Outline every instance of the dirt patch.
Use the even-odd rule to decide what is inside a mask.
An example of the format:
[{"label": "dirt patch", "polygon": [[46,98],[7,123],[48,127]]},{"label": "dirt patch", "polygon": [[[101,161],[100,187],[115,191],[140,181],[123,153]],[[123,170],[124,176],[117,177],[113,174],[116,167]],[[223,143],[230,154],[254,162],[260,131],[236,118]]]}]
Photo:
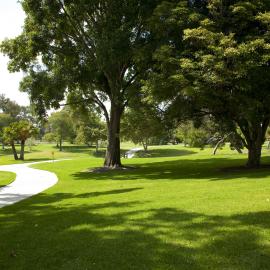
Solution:
[{"label": "dirt patch", "polygon": [[84,171],[84,172],[97,173],[105,173],[115,171],[126,171],[133,170],[137,169],[137,167],[127,166],[123,166],[121,167],[117,167],[113,168],[109,167],[103,167],[91,168]]}]

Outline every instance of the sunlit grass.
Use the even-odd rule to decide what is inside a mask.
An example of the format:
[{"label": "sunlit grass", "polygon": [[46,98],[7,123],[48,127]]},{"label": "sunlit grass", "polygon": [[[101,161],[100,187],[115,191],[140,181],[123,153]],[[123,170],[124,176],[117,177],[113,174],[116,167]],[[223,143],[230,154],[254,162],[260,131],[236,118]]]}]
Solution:
[{"label": "sunlit grass", "polygon": [[4,172],[0,171],[0,188],[9,184],[15,180],[16,175],[14,173],[8,172]]},{"label": "sunlit grass", "polygon": [[[59,178],[59,184],[37,196],[0,210],[0,269],[34,269],[65,269],[123,270],[136,269],[140,270],[225,269],[253,270],[270,269],[270,169],[239,171],[223,170],[227,167],[245,165],[246,154],[239,155],[226,148],[218,152],[217,156],[211,156],[211,149],[202,150],[186,148],[180,146],[152,147],[157,151],[161,150],[162,157],[158,157],[158,153],[152,158],[123,159],[123,163],[137,168],[132,170],[103,173],[90,173],[89,168],[101,166],[104,159],[79,153],[72,160],[49,164],[34,165],[35,167],[55,172]],[[263,163],[270,163],[270,159],[264,156]],[[169,155],[165,157],[166,150]]]}]

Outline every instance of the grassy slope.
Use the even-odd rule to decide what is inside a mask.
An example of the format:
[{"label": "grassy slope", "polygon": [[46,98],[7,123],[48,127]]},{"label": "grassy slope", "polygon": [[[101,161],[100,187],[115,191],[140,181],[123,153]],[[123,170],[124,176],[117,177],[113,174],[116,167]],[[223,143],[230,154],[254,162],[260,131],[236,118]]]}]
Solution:
[{"label": "grassy slope", "polygon": [[9,184],[15,180],[16,174],[9,172],[4,172],[0,171],[0,188]]},{"label": "grassy slope", "polygon": [[[71,269],[118,270],[136,269],[140,270],[201,269],[233,269],[254,270],[269,269],[270,261],[270,171],[266,169],[257,171],[235,172],[223,171],[219,168],[244,164],[246,157],[235,154],[230,155],[226,149],[216,157],[211,157],[209,149],[201,151],[176,147],[162,147],[154,150],[154,158],[146,158],[126,160],[124,164],[138,166],[136,170],[103,174],[86,173],[87,168],[102,165],[102,159],[85,157],[82,153],[79,159],[51,164],[35,165],[39,168],[56,172],[61,180],[57,185],[41,194],[12,206],[0,209],[0,269],[25,269],[29,270],[48,269],[67,270]],[[169,155],[172,151],[179,156],[158,158],[159,153]],[[264,162],[270,162],[269,158],[264,158]]]}]

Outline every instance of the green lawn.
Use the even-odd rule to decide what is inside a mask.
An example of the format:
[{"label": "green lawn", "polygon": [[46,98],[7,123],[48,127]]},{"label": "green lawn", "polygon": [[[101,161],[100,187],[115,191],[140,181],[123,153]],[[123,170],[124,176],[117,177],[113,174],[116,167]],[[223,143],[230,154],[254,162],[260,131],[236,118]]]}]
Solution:
[{"label": "green lawn", "polygon": [[[75,158],[87,158],[92,157],[103,158],[105,154],[105,148],[100,148],[98,153],[95,153],[95,147],[90,147],[79,145],[73,145],[69,143],[64,143],[63,147],[63,151],[61,152],[56,148],[55,144],[50,144],[40,143],[34,146],[32,146],[30,150],[29,147],[26,147],[25,156],[25,162],[36,162],[46,160],[50,160],[54,158],[56,159]],[[4,165],[16,163],[22,163],[22,161],[14,161],[10,147],[6,147],[5,150],[0,149],[0,165]],[[122,154],[132,148],[137,147],[132,143],[122,143]],[[17,150],[19,150],[19,146],[17,146]]]},{"label": "green lawn", "polygon": [[0,171],[0,188],[9,184],[15,180],[16,174],[9,172],[4,172]]},{"label": "green lawn", "polygon": [[[214,158],[211,154],[211,149],[200,150],[185,148],[178,146],[154,147],[150,158],[138,158],[124,161],[125,164],[135,166],[134,170],[104,173],[89,173],[87,169],[102,165],[102,159],[81,152],[72,160],[55,163],[35,165],[35,167],[55,172],[60,180],[58,184],[41,194],[0,210],[0,269],[29,270],[130,270],[174,270],[229,269],[257,270],[269,269],[270,261],[270,169],[241,171],[235,170],[224,170],[225,167],[237,166],[245,164],[246,155],[239,155],[226,149],[221,151]],[[270,163],[270,159],[264,156],[263,163]]]}]

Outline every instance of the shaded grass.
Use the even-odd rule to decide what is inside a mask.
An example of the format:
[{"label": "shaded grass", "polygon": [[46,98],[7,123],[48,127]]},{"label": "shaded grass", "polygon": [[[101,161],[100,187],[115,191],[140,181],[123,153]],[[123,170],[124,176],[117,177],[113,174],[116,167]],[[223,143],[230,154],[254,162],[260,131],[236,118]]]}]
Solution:
[{"label": "shaded grass", "polygon": [[4,172],[0,171],[0,188],[5,186],[9,184],[15,180],[16,176],[16,174],[14,173],[8,172]]},{"label": "shaded grass", "polygon": [[139,152],[135,153],[135,157],[144,158],[153,158],[168,157],[181,156],[188,155],[196,153],[196,152],[190,150],[182,149],[175,149],[165,148],[158,147],[160,148],[153,148],[145,152],[146,151],[137,151]]},{"label": "shaded grass", "polygon": [[[124,165],[137,166],[136,170],[98,174],[85,172],[88,168],[102,166],[102,159],[81,157],[77,159],[50,164],[41,164],[34,167],[53,171],[58,175],[60,180],[56,186],[32,198],[0,210],[0,270],[42,269],[73,270],[77,269],[112,270],[143,269],[147,270],[218,269],[256,270],[269,269],[270,255],[270,170],[266,168],[260,170],[231,172],[221,170],[221,168],[244,165],[246,156],[223,154],[213,158],[206,150],[188,155],[163,158],[138,158],[124,161]],[[263,163],[270,163],[269,157],[264,157]]]}]

